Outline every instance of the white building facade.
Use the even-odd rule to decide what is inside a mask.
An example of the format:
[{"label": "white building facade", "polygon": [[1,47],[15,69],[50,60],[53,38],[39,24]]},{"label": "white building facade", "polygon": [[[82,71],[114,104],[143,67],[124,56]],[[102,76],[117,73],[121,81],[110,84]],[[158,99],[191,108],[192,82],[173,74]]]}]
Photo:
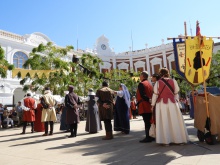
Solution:
[{"label": "white building facade", "polygon": [[[89,53],[97,56],[103,60],[103,65],[100,64],[100,72],[107,72],[113,69],[118,69],[126,71],[134,71],[134,72],[147,70],[150,76],[154,73],[158,72],[161,67],[165,67],[170,70],[175,68],[175,62],[172,43],[164,44],[164,40],[162,40],[161,45],[149,48],[147,46],[141,50],[129,51],[116,54],[111,47],[110,49],[109,40],[103,35],[97,39],[94,49],[87,49],[84,51],[77,51],[69,52],[66,60],[72,60],[72,55],[74,54],[79,56],[85,53]],[[6,31],[0,30],[0,46],[4,49],[5,53],[5,58],[9,63],[14,64],[16,68],[22,68],[23,63],[28,59],[30,51],[41,43],[45,44],[48,42],[53,42],[45,35],[41,33],[34,33],[23,36]],[[20,79],[12,77],[12,72],[8,70],[7,78],[4,79],[0,78],[0,103],[7,104],[15,104],[22,99],[25,94],[22,90],[22,85],[20,85]],[[217,43],[213,50],[215,54],[220,49],[220,45]]]}]

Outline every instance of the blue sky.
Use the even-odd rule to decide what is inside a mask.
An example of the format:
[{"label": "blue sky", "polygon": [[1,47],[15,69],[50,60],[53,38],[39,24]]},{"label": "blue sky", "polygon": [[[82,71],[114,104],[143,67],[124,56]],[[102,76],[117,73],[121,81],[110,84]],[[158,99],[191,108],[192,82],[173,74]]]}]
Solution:
[{"label": "blue sky", "polygon": [[[52,41],[61,46],[72,45],[77,49],[77,37],[78,39],[78,48],[82,49],[89,48],[93,48],[97,38],[104,34],[109,40],[110,47],[113,47],[116,53],[127,51],[129,50],[129,46],[132,46],[131,37],[131,32],[132,30],[133,46],[133,50],[144,49],[147,42],[148,47],[153,47],[161,44],[163,38],[167,44],[168,42],[167,37],[175,37],[180,34],[184,34],[184,21],[187,21],[187,27],[188,35],[191,35],[190,30],[190,22],[191,24],[192,34],[195,35],[196,27],[196,21],[199,20],[202,35],[209,36],[220,36],[220,30],[219,11],[220,1],[218,0],[201,1],[197,0],[185,0],[183,1],[169,0],[110,0],[45,0],[1,0],[0,21],[0,29],[22,35],[26,34],[30,34],[34,32],[40,32],[48,36]],[[216,42],[220,42],[218,39]]]}]

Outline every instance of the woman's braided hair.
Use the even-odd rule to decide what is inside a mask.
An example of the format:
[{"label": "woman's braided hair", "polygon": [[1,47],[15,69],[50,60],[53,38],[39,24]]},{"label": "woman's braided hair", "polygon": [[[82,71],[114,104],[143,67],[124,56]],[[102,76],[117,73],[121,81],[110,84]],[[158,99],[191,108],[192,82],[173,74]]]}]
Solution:
[{"label": "woman's braided hair", "polygon": [[167,68],[164,68],[160,69],[159,73],[160,77],[169,77],[170,76],[169,71]]}]

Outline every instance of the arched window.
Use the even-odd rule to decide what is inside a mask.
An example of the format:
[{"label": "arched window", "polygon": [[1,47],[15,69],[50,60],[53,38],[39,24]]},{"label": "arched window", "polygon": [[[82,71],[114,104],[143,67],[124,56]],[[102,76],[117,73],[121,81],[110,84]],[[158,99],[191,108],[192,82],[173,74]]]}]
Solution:
[{"label": "arched window", "polygon": [[25,53],[18,51],[20,52],[16,52],[13,57],[13,64],[15,67],[16,68],[23,68],[23,64],[27,61],[28,57]]}]

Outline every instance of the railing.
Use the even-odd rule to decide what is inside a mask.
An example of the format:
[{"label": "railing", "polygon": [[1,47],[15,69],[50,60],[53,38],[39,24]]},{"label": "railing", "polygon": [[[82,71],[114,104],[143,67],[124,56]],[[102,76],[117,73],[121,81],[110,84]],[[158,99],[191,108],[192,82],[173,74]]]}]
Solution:
[{"label": "railing", "polygon": [[12,33],[1,30],[0,31],[0,37],[5,38],[11,39],[19,41],[24,41],[24,38],[22,36]]}]

